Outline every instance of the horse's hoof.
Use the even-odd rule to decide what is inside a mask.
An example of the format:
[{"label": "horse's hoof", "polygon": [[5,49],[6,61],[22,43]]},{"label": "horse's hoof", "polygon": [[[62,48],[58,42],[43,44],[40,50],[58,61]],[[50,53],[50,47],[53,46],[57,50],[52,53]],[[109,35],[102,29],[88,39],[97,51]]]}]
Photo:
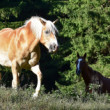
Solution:
[{"label": "horse's hoof", "polygon": [[32,97],[34,99],[38,97],[38,93],[34,93]]}]

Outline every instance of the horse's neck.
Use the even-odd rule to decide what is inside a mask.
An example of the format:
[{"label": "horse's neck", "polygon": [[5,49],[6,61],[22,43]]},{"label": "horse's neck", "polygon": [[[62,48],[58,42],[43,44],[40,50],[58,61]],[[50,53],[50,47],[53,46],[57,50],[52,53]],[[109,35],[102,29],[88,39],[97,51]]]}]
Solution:
[{"label": "horse's neck", "polygon": [[32,51],[39,43],[39,39],[36,39],[35,32],[34,34],[32,30],[31,29],[31,25],[30,27],[31,23],[29,22],[25,28],[26,28],[27,34],[27,39],[29,47],[29,51]]},{"label": "horse's neck", "polygon": [[82,72],[82,76],[86,85],[88,85],[91,81],[91,74],[92,70],[91,69],[87,64],[85,68],[83,68]]},{"label": "horse's neck", "polygon": [[31,22],[30,22],[25,26],[27,27],[24,27],[26,31],[27,35],[27,38],[29,42],[33,42],[36,38],[35,33],[34,34],[31,28]]}]

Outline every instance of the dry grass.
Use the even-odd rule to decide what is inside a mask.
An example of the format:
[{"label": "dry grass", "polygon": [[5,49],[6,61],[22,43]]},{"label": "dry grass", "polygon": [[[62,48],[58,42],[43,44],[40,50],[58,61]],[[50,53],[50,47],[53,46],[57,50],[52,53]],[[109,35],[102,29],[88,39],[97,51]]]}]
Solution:
[{"label": "dry grass", "polygon": [[27,89],[24,90],[20,89],[16,91],[9,88],[1,87],[0,90],[0,110],[108,110],[110,109],[109,96],[105,95],[100,96],[94,95],[94,98],[86,97],[82,97],[76,96],[77,98],[77,100],[73,100],[75,99],[71,96],[70,97],[64,96],[59,93],[54,92],[51,94],[45,94],[42,90],[38,98],[34,99],[32,99],[33,88],[31,87]]}]

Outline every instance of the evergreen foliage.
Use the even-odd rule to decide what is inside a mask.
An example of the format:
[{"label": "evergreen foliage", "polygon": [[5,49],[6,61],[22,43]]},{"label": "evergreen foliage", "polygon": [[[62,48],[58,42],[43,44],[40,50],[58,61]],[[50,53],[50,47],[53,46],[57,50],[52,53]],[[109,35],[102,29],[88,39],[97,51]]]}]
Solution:
[{"label": "evergreen foliage", "polygon": [[[110,50],[109,52],[110,44],[110,2],[106,0],[80,0],[68,0],[70,1],[60,2],[62,3],[57,3],[57,5],[50,13],[50,15],[56,15],[59,19],[60,22],[58,26],[59,26],[60,38],[60,51],[58,57],[57,57],[60,61],[58,65],[59,69],[60,78],[59,83],[63,85],[64,88],[64,84],[65,85],[73,90],[73,86],[75,86],[75,84],[80,87],[78,83],[79,81],[76,75],[76,69],[75,65],[76,57],[77,52],[78,52],[83,55],[86,51],[87,55],[89,64],[96,70],[102,73],[105,77],[110,77],[110,69],[109,71],[110,65],[110,59],[109,61],[110,55]],[[63,87],[58,84],[59,88]],[[71,91],[68,89],[67,89],[67,90]]]}]

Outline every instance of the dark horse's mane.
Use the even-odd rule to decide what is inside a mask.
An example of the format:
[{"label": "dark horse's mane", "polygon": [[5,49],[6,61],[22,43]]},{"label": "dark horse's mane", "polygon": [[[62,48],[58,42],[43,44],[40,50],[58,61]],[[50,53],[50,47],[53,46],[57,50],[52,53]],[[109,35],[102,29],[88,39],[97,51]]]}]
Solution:
[{"label": "dark horse's mane", "polygon": [[[86,92],[91,92],[90,85],[91,84],[96,84],[100,86],[95,90],[99,93],[110,93],[110,79],[105,77],[99,72],[94,70],[89,66],[88,65],[86,61],[85,62],[85,57],[83,60],[84,64],[82,65],[84,65],[81,71],[82,75],[83,78],[86,86]],[[80,57],[78,58],[82,58],[84,57]]]}]

